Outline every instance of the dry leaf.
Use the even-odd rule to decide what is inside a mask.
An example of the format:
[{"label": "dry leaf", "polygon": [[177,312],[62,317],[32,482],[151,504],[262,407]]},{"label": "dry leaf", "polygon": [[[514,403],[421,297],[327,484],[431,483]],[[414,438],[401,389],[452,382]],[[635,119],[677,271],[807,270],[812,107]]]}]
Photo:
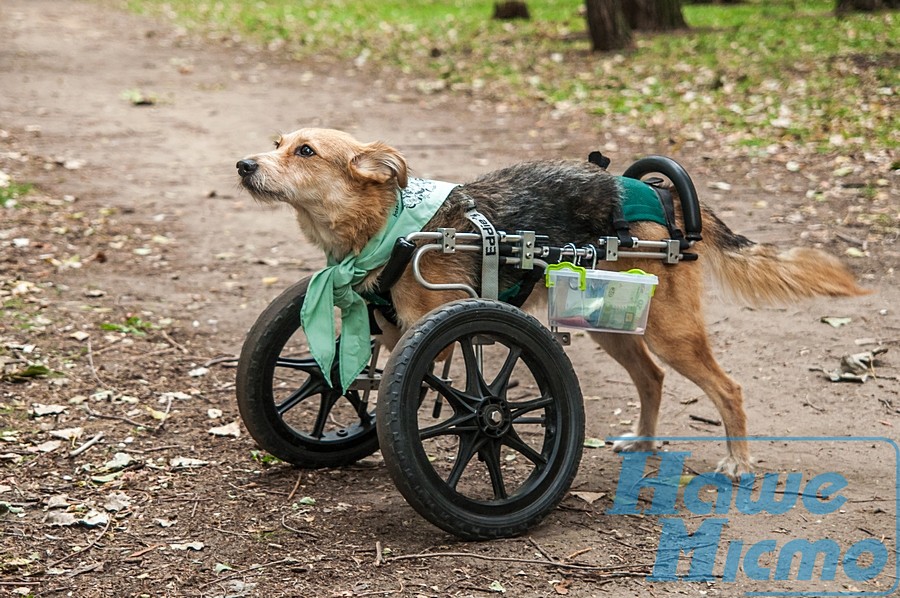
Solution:
[{"label": "dry leaf", "polygon": [[212,428],[208,430],[209,433],[216,436],[225,436],[240,437],[240,424],[236,421],[229,424]]},{"label": "dry leaf", "polygon": [[580,491],[578,492],[571,492],[572,496],[576,497],[588,503],[589,505],[602,498],[608,494],[604,492],[592,492]]}]

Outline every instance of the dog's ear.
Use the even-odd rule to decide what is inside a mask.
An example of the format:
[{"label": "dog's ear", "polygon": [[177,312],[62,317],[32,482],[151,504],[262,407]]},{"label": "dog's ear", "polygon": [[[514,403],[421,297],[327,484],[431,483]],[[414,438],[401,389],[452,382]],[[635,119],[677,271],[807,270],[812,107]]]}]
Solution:
[{"label": "dog's ear", "polygon": [[408,182],[407,173],[407,164],[405,158],[396,150],[380,142],[374,142],[364,147],[362,151],[352,158],[350,164],[351,173],[356,177],[364,181],[373,181],[379,183],[384,183],[395,177],[400,188],[405,188]]}]

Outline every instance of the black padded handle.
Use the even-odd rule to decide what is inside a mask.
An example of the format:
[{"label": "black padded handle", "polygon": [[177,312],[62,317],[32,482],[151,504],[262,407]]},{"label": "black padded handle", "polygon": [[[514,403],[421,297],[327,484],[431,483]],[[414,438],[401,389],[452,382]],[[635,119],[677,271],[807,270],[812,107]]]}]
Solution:
[{"label": "black padded handle", "polygon": [[701,240],[702,225],[699,201],[695,187],[690,177],[685,169],[673,159],[663,156],[654,155],[640,159],[633,164],[624,172],[623,176],[639,180],[647,174],[658,173],[664,175],[671,180],[680,197],[684,223],[686,240],[697,241]]}]

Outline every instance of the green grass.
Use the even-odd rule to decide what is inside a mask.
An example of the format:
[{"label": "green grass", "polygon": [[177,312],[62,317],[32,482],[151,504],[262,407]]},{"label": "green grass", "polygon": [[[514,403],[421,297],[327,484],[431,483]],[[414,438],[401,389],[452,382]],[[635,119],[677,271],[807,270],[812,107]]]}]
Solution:
[{"label": "green grass", "polygon": [[124,0],[132,10],[167,15],[194,30],[241,35],[258,43],[279,45],[298,59],[353,59],[359,67],[374,70],[387,66],[419,80],[422,91],[453,90],[510,102],[538,100],[560,110],[578,110],[598,115],[605,125],[628,124],[656,129],[668,136],[695,136],[713,127],[747,150],[779,141],[800,142],[819,152],[842,146],[896,148],[900,140],[895,122],[898,105],[900,18],[896,13],[854,14],[839,20],[832,15],[834,0],[753,0],[737,5],[684,5],[684,13],[691,30],[668,35],[637,36],[634,50],[617,54],[591,54],[580,0],[528,0],[532,21],[498,22],[491,19],[493,0],[466,0],[451,3],[433,0],[386,0],[381,2],[289,0]]},{"label": "green grass", "polygon": [[122,324],[110,322],[100,323],[100,330],[120,332],[126,334],[131,334],[139,336],[144,336],[147,330],[152,330],[158,327],[152,323],[145,321],[137,316],[130,316]]},{"label": "green grass", "polygon": [[16,207],[18,199],[26,195],[32,190],[33,186],[27,183],[23,184],[10,181],[4,186],[0,186],[0,207]]}]

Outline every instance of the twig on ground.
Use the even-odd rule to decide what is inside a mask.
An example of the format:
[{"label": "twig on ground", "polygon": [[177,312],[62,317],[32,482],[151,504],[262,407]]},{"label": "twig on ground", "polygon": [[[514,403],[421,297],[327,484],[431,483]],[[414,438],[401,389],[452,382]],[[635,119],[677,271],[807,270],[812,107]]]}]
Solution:
[{"label": "twig on ground", "polygon": [[99,432],[80,446],[73,450],[69,452],[69,457],[75,457],[79,455],[87,450],[102,439],[104,436],[103,432]]},{"label": "twig on ground", "polygon": [[124,562],[130,562],[139,561],[142,556],[154,550],[165,547],[167,544],[155,544],[139,550],[125,557]]},{"label": "twig on ground", "polygon": [[115,420],[124,422],[136,427],[140,427],[144,428],[148,427],[147,425],[133,420],[123,416],[109,415],[96,412],[85,406],[85,410],[90,416],[102,419]]},{"label": "twig on ground", "polygon": [[[613,572],[646,576],[652,565],[648,564],[613,566],[599,566],[532,559],[526,559],[511,557],[492,556],[466,552],[441,552],[439,553],[420,553],[394,556],[384,561],[388,563],[401,560],[435,558],[471,558],[492,561],[532,564],[578,570],[601,572]],[[642,571],[622,571],[627,569],[640,570]]]},{"label": "twig on ground", "polygon": [[174,347],[186,355],[189,353],[189,350],[180,344],[176,341],[164,330],[160,329],[159,331],[164,339],[168,342]]},{"label": "twig on ground", "polygon": [[289,526],[286,521],[287,514],[284,514],[281,522],[283,527],[288,530],[296,533],[302,535],[307,535],[314,538],[320,537],[315,533],[304,530],[302,530]]},{"label": "twig on ground", "polygon": [[96,383],[102,388],[108,388],[118,391],[115,387],[108,385],[102,381],[98,374],[97,370],[95,366],[93,357],[94,355],[90,337],[86,338],[87,344],[87,358],[91,374]]},{"label": "twig on ground", "polygon": [[822,412],[826,411],[825,410],[825,409],[814,404],[810,401],[809,400],[805,400],[802,404],[803,406],[807,406],[812,408],[817,411]]},{"label": "twig on ground", "polygon": [[594,550],[593,546],[592,547],[584,548],[574,552],[564,558],[567,560],[571,560],[578,556],[583,554]]},{"label": "twig on ground", "polygon": [[166,445],[162,446],[152,447],[145,449],[129,449],[130,451],[135,453],[142,454],[161,451],[175,448],[180,449],[184,447],[181,445]]},{"label": "twig on ground", "polygon": [[721,426],[721,421],[700,416],[691,414],[689,414],[689,418],[695,421],[712,425],[717,426]]},{"label": "twig on ground", "polygon": [[380,566],[384,563],[383,556],[383,550],[382,545],[380,540],[376,542],[375,546],[376,552],[376,557],[374,563],[375,566]]},{"label": "twig on ground", "polygon": [[154,433],[158,433],[163,428],[169,417],[172,405],[173,398],[169,395],[166,407],[160,422],[154,430]]},{"label": "twig on ground", "polygon": [[236,357],[232,356],[223,356],[221,357],[213,358],[202,364],[204,368],[205,367],[211,367],[209,366],[225,363],[236,363],[240,360]]},{"label": "twig on ground", "polygon": [[282,564],[297,563],[296,559],[290,557],[266,563],[253,565],[247,568],[231,572],[223,577],[201,585],[197,589],[203,590],[210,586],[220,583],[236,576],[244,574],[264,568],[270,567]]},{"label": "twig on ground", "polygon": [[529,536],[528,541],[550,562],[557,562],[557,560],[553,557],[533,538]]},{"label": "twig on ground", "polygon": [[299,487],[304,476],[304,472],[302,470],[298,475],[298,477],[294,486],[287,498],[287,502],[291,501],[299,488]]},{"label": "twig on ground", "polygon": [[95,546],[108,531],[112,524],[114,518],[110,517],[101,533],[89,544],[84,548],[71,553],[45,566],[45,571],[55,567],[64,562],[78,555],[85,553]]}]

